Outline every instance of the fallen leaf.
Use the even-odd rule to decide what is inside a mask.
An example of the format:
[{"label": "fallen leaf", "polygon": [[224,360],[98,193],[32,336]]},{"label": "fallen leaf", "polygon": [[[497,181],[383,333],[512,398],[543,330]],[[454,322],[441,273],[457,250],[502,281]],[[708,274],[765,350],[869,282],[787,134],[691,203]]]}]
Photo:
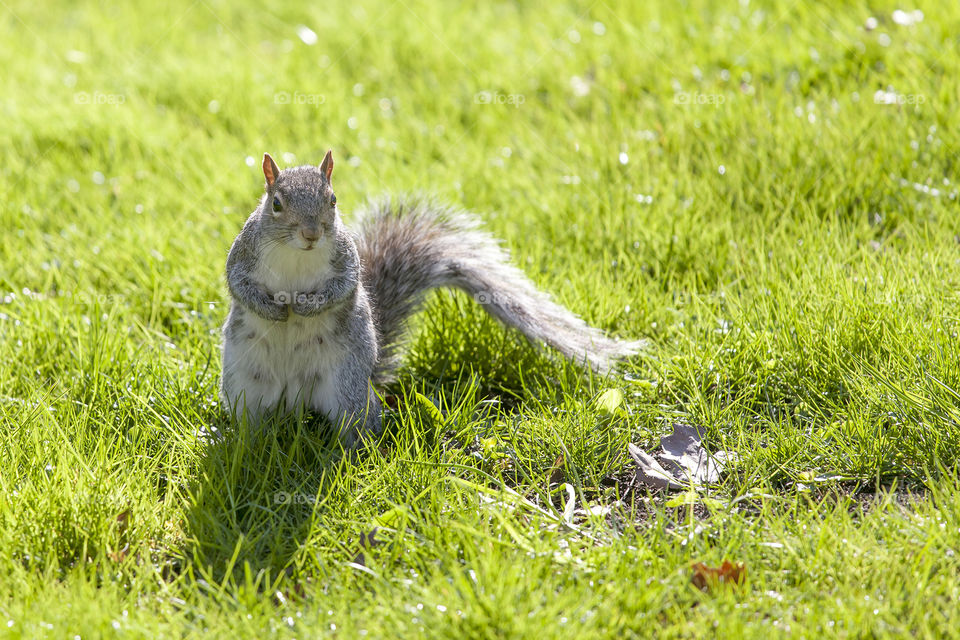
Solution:
[{"label": "fallen leaf", "polygon": [[705,592],[717,587],[718,585],[725,584],[741,586],[745,583],[747,575],[744,563],[733,563],[725,559],[720,567],[710,567],[701,562],[693,563],[691,567],[692,571],[691,581],[695,587]]},{"label": "fallen leaf", "polygon": [[723,501],[713,498],[711,498],[705,495],[700,495],[700,502],[705,506],[713,511],[720,510],[724,505]]},{"label": "fallen leaf", "polygon": [[717,482],[724,465],[716,458],[711,456],[703,449],[701,435],[695,427],[679,424],[674,427],[673,433],[661,439],[661,445],[664,451],[662,458],[672,464],[683,476],[688,477],[694,484],[708,484]]},{"label": "fallen leaf", "polygon": [[670,435],[661,438],[661,452],[657,455],[665,462],[666,468],[653,457],[632,443],[628,444],[628,452],[637,464],[636,478],[637,482],[656,488],[674,490],[698,487],[718,482],[720,474],[728,463],[736,460],[736,454],[729,451],[721,451],[711,455],[702,446],[700,433],[695,427],[678,424]]},{"label": "fallen leaf", "polygon": [[409,513],[407,508],[402,504],[390,509],[375,517],[373,521],[373,528],[382,527],[393,529],[399,528],[399,525],[406,520]]},{"label": "fallen leaf", "polygon": [[417,404],[435,425],[442,425],[444,421],[441,411],[437,407],[429,398],[418,392],[415,392],[415,399]]},{"label": "fallen leaf", "polygon": [[582,513],[588,517],[593,518],[604,518],[613,511],[613,507],[608,505],[593,505],[577,511],[578,513]]},{"label": "fallen leaf", "polygon": [[598,412],[607,417],[613,417],[623,414],[622,404],[624,400],[622,392],[618,389],[607,389],[600,394],[596,402]]},{"label": "fallen leaf", "polygon": [[666,502],[664,506],[672,508],[697,504],[698,500],[698,495],[696,491],[692,489],[689,490],[677,495]]},{"label": "fallen leaf", "polygon": [[712,510],[719,510],[723,505],[722,501],[699,494],[695,489],[691,488],[685,492],[674,497],[664,504],[668,507],[690,506],[698,504],[702,504]]},{"label": "fallen leaf", "polygon": [[639,483],[658,489],[682,490],[684,486],[661,466],[653,457],[632,443],[628,443],[628,452],[638,466],[635,477]]}]

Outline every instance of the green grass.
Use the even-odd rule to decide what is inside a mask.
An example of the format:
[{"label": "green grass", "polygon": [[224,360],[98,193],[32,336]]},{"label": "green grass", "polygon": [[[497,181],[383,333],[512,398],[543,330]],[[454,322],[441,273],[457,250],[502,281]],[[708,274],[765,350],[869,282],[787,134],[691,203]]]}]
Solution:
[{"label": "green grass", "polygon": [[[956,159],[960,144],[960,4],[920,0],[925,19],[909,27],[892,21],[900,2],[735,2],[431,3],[414,0],[338,3],[175,2],[169,5],[0,2],[0,444],[0,632],[13,637],[297,636],[382,637],[799,637],[957,634],[960,530],[960,295]],[[536,282],[596,326],[651,343],[620,377],[592,378],[504,331],[464,295],[438,294],[418,321],[382,441],[353,457],[344,457],[323,425],[285,420],[256,435],[232,429],[217,405],[219,331],[228,304],[222,273],[228,246],[261,193],[258,157],[267,150],[282,164],[317,162],[333,147],[338,200],[347,218],[362,199],[384,192],[424,192],[479,212]],[[706,504],[669,507],[666,498],[631,488],[628,442],[649,448],[677,422],[705,427],[707,447],[740,455]],[[725,559],[746,563],[746,586],[701,593],[690,585],[690,563]],[[625,393],[625,415],[605,416],[594,400],[611,387]],[[297,25],[310,26],[318,43],[302,42]],[[877,91],[887,91],[902,104],[877,104]],[[842,478],[810,487],[817,474]]]}]

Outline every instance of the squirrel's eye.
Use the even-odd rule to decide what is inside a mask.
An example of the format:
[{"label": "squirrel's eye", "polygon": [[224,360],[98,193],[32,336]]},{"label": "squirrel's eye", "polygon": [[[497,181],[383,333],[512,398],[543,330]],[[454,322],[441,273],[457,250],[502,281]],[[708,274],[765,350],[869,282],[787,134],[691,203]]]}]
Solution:
[{"label": "squirrel's eye", "polygon": [[273,200],[272,206],[274,212],[278,212],[282,210],[282,205],[279,198],[275,196]]},{"label": "squirrel's eye", "polygon": [[335,194],[332,194],[331,197],[331,206],[335,206],[337,203],[337,199]]}]

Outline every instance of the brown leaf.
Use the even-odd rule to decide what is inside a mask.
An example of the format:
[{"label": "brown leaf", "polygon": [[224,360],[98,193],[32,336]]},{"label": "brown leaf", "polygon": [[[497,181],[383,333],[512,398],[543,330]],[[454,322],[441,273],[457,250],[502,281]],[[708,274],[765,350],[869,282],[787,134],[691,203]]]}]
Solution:
[{"label": "brown leaf", "polygon": [[694,586],[705,592],[722,584],[730,584],[740,586],[745,583],[747,575],[744,563],[733,563],[725,559],[720,567],[711,567],[699,562],[691,564],[692,573],[691,580]]}]

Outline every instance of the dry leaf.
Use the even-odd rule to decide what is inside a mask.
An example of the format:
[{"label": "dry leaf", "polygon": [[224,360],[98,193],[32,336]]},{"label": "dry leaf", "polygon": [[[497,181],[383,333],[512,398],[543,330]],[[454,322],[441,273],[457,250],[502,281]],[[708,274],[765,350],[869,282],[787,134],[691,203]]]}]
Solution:
[{"label": "dry leaf", "polygon": [[628,443],[628,452],[638,466],[636,473],[636,480],[640,483],[654,488],[680,490],[685,488],[650,455],[632,443]]},{"label": "dry leaf", "polygon": [[696,428],[686,425],[675,425],[672,433],[661,439],[662,453],[657,454],[669,468],[664,467],[652,456],[631,443],[628,447],[628,452],[637,464],[636,478],[638,482],[654,488],[674,490],[681,490],[716,483],[726,464],[736,459],[734,452],[722,451],[710,456],[702,446],[700,434]]},{"label": "dry leaf", "polygon": [[725,559],[720,567],[711,567],[699,562],[695,563],[691,566],[692,572],[691,581],[695,587],[705,592],[722,584],[742,586],[745,582],[747,575],[744,563],[733,563]]},{"label": "dry leaf", "polygon": [[708,484],[717,482],[724,465],[720,461],[710,456],[702,447],[702,439],[698,430],[694,427],[686,425],[675,425],[673,433],[661,439],[661,445],[664,451],[662,457],[667,461],[675,466],[676,470],[696,484]]}]

